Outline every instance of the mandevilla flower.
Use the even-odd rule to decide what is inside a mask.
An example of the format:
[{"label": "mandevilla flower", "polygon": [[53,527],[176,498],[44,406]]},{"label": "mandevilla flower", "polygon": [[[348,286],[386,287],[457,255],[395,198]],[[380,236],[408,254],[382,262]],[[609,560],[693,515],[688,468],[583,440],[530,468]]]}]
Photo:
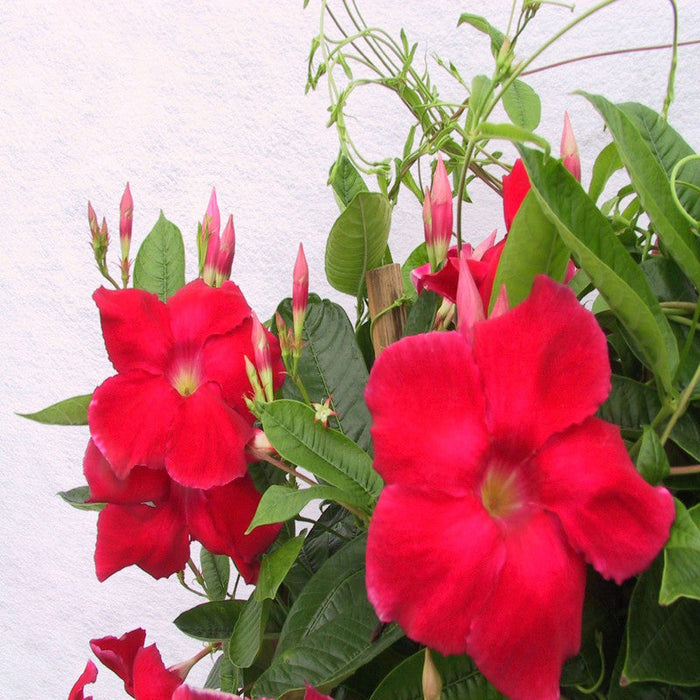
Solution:
[{"label": "mandevilla flower", "polygon": [[[100,311],[102,329],[109,357],[118,374],[108,379],[95,390],[88,412],[91,436],[119,478],[125,478],[136,465],[157,469],[165,468],[172,479],[184,486],[201,489],[223,485],[246,473],[245,445],[253,436],[253,417],[246,406],[244,395],[250,390],[243,357],[254,354],[251,339],[252,313],[239,288],[229,280],[216,289],[197,279],[182,288],[164,303],[153,294],[139,289],[108,290],[102,287],[92,295]],[[278,388],[283,378],[277,340],[265,329],[270,347],[273,383]]]},{"label": "mandevilla flower", "polygon": [[373,366],[365,396],[373,418],[374,466],[386,482],[370,524],[366,558],[368,595],[381,621],[396,621],[411,638],[446,654],[468,653],[489,681],[512,700],[546,700],[559,697],[559,679],[563,661],[579,650],[586,563],[618,583],[646,569],[665,543],[674,517],[674,502],[666,488],[647,485],[630,460],[618,428],[593,416],[610,391],[610,371],[605,338],[593,315],[579,304],[570,290],[542,275],[536,279],[530,297],[509,312],[473,325],[473,343],[458,331],[409,336],[386,348]]}]

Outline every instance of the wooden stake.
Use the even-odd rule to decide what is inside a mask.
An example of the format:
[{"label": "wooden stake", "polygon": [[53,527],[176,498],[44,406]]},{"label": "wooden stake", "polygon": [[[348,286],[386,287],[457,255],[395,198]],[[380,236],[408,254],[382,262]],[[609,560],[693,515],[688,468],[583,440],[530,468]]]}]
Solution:
[{"label": "wooden stake", "polygon": [[385,311],[398,299],[403,295],[403,285],[400,264],[389,264],[366,272],[366,281],[368,294],[370,315],[373,322],[372,341],[376,356],[387,346],[401,337],[406,320],[406,311],[402,304]]}]

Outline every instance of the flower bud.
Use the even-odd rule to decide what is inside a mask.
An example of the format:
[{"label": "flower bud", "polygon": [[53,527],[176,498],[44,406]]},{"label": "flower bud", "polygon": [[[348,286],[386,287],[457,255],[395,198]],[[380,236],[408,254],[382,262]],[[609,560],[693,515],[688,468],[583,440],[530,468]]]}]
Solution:
[{"label": "flower bud", "polygon": [[443,686],[443,682],[438,670],[433,661],[429,650],[426,646],[422,676],[422,688],[424,700],[440,700]]},{"label": "flower bud", "polygon": [[232,215],[230,215],[220,239],[216,265],[217,271],[217,285],[230,278],[235,251],[235,234]]},{"label": "flower bud", "polygon": [[562,135],[560,153],[565,167],[570,171],[577,181],[581,181],[581,166],[578,148],[573,132],[567,111],[564,116],[564,127]]},{"label": "flower bud", "polygon": [[202,276],[205,282],[211,286],[216,286],[217,267],[220,242],[219,238],[220,220],[220,214],[217,202],[215,187],[212,191],[207,209],[201,226],[200,241],[202,249],[206,250],[204,261]]},{"label": "flower bud", "polygon": [[130,191],[129,185],[127,182],[120,204],[120,232],[121,254],[123,260],[128,258],[132,233],[133,205],[133,200]]},{"label": "flower bud", "polygon": [[[426,243],[431,269],[436,270],[446,259],[452,232],[453,219],[452,202],[452,191],[447,172],[440,154],[438,154],[438,160],[435,170],[430,197],[430,215],[428,220],[424,203],[424,224],[426,232]],[[430,234],[426,224],[430,220]]]},{"label": "flower bud", "polygon": [[302,243],[300,243],[293,273],[292,311],[293,315],[293,323],[295,344],[301,347],[301,340],[303,325],[308,303],[309,275],[308,265],[305,256]]},{"label": "flower bud", "polygon": [[265,329],[254,312],[252,314],[252,328],[251,337],[255,355],[255,362],[264,392],[264,395],[267,401],[272,401],[274,398],[273,375],[270,349],[268,340]]}]

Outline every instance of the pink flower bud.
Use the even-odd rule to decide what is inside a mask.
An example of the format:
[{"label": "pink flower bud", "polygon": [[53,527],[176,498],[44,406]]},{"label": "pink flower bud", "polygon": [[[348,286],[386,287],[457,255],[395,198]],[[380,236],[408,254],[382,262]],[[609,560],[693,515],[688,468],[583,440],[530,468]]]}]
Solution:
[{"label": "pink flower bud", "polygon": [[216,265],[217,269],[217,282],[219,285],[224,281],[230,278],[235,251],[235,234],[232,215],[230,215],[224,230],[221,235]]},{"label": "pink flower bud", "polygon": [[252,326],[251,337],[255,355],[255,362],[264,392],[267,401],[272,401],[274,397],[273,378],[271,356],[269,344],[266,331],[256,314],[252,311]]},{"label": "pink flower bud", "polygon": [[99,226],[97,220],[96,214],[90,202],[88,202],[88,213],[89,225],[91,236],[93,241],[98,238],[100,233]]},{"label": "pink flower bud", "polygon": [[201,228],[201,239],[202,245],[206,247],[206,252],[202,276],[205,282],[211,286],[216,285],[218,259],[220,244],[219,236],[220,222],[220,214],[217,202],[215,188],[212,188],[212,192],[208,206],[204,216]]},{"label": "pink flower bud", "polygon": [[308,302],[309,274],[308,266],[303,249],[303,244],[300,243],[296,260],[293,272],[293,281],[292,304],[294,334],[295,340],[298,344],[301,339],[303,324]]},{"label": "pink flower bud", "polygon": [[459,276],[456,299],[457,307],[457,328],[464,336],[471,345],[473,337],[473,328],[476,323],[485,319],[484,308],[482,300],[467,261],[467,256],[463,251],[459,257]]},{"label": "pink flower bud", "polygon": [[128,257],[132,233],[133,205],[133,200],[130,191],[129,185],[127,182],[120,204],[120,236],[122,259],[127,259]]},{"label": "pink flower bud", "polygon": [[564,115],[564,127],[561,142],[561,148],[560,153],[565,167],[570,171],[577,181],[581,181],[581,166],[578,148],[573,132],[567,111]]},{"label": "pink flower bud", "polygon": [[212,188],[212,191],[207,209],[204,218],[202,226],[204,236],[213,235],[219,238],[220,226],[220,213],[217,201],[215,188]]},{"label": "pink flower bud", "polygon": [[[430,214],[431,228],[430,239],[425,239],[428,247],[428,256],[432,266],[436,268],[446,259],[452,233],[453,218],[451,185],[441,156],[439,153],[430,195]],[[424,208],[424,223],[426,218]]]}]

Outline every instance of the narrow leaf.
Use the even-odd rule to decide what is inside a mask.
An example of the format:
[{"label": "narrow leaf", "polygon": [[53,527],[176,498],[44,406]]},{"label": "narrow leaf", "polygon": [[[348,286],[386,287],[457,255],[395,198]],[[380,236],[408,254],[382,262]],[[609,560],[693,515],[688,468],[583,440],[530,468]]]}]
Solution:
[{"label": "narrow leaf", "polygon": [[227,657],[237,668],[249,668],[253,663],[260,649],[263,635],[269,613],[269,601],[261,602],[251,597],[245,604],[237,620],[230,640],[227,647]]},{"label": "narrow leaf", "polygon": [[479,127],[479,137],[485,139],[501,139],[517,143],[533,143],[539,146],[548,154],[550,149],[549,143],[543,138],[529,130],[513,124],[495,124],[487,122],[483,122]]},{"label": "narrow leaf", "polygon": [[89,503],[90,493],[89,488],[86,484],[85,486],[76,487],[67,491],[57,493],[64,501],[78,510],[93,511],[102,511],[106,505],[105,503]]},{"label": "narrow leaf", "polygon": [[184,246],[179,228],[166,219],[161,210],[159,218],[151,231],[141,245],[135,260],[133,280],[134,287],[154,293],[164,302],[185,284],[185,259]]},{"label": "narrow leaf", "polygon": [[515,80],[508,88],[503,95],[503,106],[508,116],[516,126],[530,132],[534,131],[540,123],[541,113],[541,102],[539,97],[532,87],[520,80]]},{"label": "narrow leaf", "polygon": [[203,547],[200,554],[200,560],[202,572],[208,595],[212,600],[224,600],[227,596],[230,572],[230,561],[227,555],[213,554]]},{"label": "narrow leaf", "polygon": [[288,540],[273,552],[263,557],[257,584],[254,594],[255,599],[259,601],[266,599],[274,599],[280,586],[294,563],[305,541],[305,533]]},{"label": "narrow leaf", "polygon": [[88,425],[87,413],[88,407],[93,394],[86,394],[73,397],[56,403],[44,409],[37,412],[17,415],[40,423],[59,425]]}]

